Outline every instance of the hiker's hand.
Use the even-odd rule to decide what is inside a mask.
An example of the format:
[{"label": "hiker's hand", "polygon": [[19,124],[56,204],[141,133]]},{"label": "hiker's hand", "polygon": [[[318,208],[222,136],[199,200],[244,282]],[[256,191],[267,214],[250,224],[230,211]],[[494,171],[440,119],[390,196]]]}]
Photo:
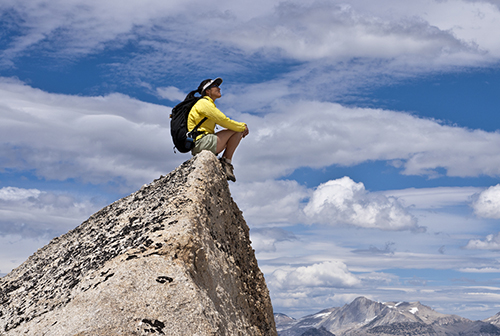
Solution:
[{"label": "hiker's hand", "polygon": [[249,134],[249,130],[247,125],[245,125],[245,130],[243,132],[242,136],[243,138],[247,136]]}]

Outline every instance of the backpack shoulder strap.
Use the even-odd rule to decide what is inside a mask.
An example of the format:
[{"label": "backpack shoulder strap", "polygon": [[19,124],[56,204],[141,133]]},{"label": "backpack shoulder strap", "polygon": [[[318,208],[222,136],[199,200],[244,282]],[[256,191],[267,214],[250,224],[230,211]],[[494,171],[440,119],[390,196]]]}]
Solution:
[{"label": "backpack shoulder strap", "polygon": [[[192,132],[196,132],[199,127],[209,118],[205,117],[193,128]],[[203,99],[204,99],[208,101],[209,100],[204,97],[200,98]]]},{"label": "backpack shoulder strap", "polygon": [[209,118],[205,117],[193,128],[192,132],[198,131],[196,130]]},{"label": "backpack shoulder strap", "polygon": [[[197,134],[198,131],[197,131],[200,126],[209,118],[205,117],[193,128],[194,129],[190,132],[188,133],[193,134]],[[209,100],[207,99],[203,97],[203,98],[200,99],[204,99]]]}]

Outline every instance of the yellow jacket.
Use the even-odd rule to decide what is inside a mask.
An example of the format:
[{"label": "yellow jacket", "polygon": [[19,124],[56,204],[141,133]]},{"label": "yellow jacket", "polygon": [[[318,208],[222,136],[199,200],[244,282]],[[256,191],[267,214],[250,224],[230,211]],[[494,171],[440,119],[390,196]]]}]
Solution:
[{"label": "yellow jacket", "polygon": [[[204,96],[202,100],[201,98],[192,108],[189,114],[187,123],[188,131],[193,130],[196,125],[205,117],[208,117],[198,129],[198,131],[203,132],[203,134],[214,134],[216,124],[228,129],[238,132],[244,132],[246,124],[242,122],[233,121],[221,112],[216,106],[213,100],[209,96]],[[202,134],[196,138],[201,138]]]}]

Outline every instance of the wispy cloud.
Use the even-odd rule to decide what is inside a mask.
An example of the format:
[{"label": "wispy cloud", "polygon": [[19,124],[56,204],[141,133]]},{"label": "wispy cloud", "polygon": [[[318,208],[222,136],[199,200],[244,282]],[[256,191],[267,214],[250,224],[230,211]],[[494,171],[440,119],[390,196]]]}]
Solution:
[{"label": "wispy cloud", "polygon": [[18,1],[3,1],[0,10],[6,14],[5,19],[9,21],[11,26],[19,28],[17,36],[10,41],[2,56],[8,59],[23,55],[26,51],[36,49],[61,56],[80,56],[103,49],[107,43],[119,46],[131,39],[135,39],[134,29],[137,27],[154,25],[156,20],[169,15],[174,16],[188,7],[193,1],[165,1],[148,0],[140,3],[133,1],[114,2],[88,1],[47,1],[43,0],[27,1],[22,0]]},{"label": "wispy cloud", "polygon": [[382,193],[389,196],[389,195],[397,198],[406,206],[416,209],[426,209],[441,208],[449,206],[453,206],[470,204],[474,194],[481,192],[484,188],[472,187],[438,187],[434,188],[413,188],[387,191]]},{"label": "wispy cloud", "polygon": [[[136,78],[153,80],[166,75],[173,77],[209,73],[215,67],[224,74],[245,73],[251,75],[256,65],[252,60],[258,59],[259,69],[274,68],[274,72],[290,89],[297,83],[309,83],[308,95],[321,93],[326,84],[331,88],[323,97],[330,97],[345,86],[349,87],[436,71],[446,71],[459,66],[479,66],[495,62],[500,56],[500,47],[497,40],[487,32],[498,30],[500,11],[494,3],[457,0],[443,2],[431,1],[414,6],[405,2],[388,0],[376,5],[365,0],[348,3],[316,1],[307,2],[299,1],[241,1],[237,4],[226,1],[215,2],[208,12],[193,13],[192,9],[203,5],[202,0],[168,1],[150,0],[139,3],[130,0],[120,2],[20,0],[2,2],[0,9],[4,23],[14,32],[3,45],[2,57],[4,66],[13,67],[17,58],[35,51],[47,56],[72,60],[105,50],[120,50],[126,46],[135,51],[107,65],[112,72]],[[294,66],[281,74],[274,66],[277,61],[289,60]],[[207,64],[206,55],[216,55]]]}]

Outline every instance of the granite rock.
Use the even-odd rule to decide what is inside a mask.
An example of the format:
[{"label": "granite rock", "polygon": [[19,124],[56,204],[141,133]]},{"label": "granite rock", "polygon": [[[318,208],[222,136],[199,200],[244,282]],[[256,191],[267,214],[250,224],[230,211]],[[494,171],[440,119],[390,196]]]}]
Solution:
[{"label": "granite rock", "polygon": [[231,195],[219,163],[213,154],[204,151],[168,174],[143,187],[138,191],[102,209],[72,231],[53,240],[30,257],[27,261],[0,280],[0,335],[86,336],[91,335],[161,335],[180,336],[225,335],[229,336],[242,335],[270,336],[277,335],[269,293],[249,239],[249,229]]}]

